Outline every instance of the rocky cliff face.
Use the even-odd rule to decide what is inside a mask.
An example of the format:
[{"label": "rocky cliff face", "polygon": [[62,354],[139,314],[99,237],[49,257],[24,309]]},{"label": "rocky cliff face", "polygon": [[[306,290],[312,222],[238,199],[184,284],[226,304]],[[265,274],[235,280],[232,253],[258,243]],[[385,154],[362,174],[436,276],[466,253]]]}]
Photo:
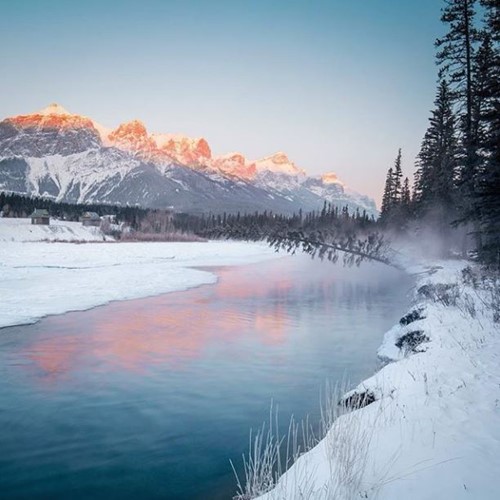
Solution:
[{"label": "rocky cliff face", "polygon": [[374,201],[348,190],[332,172],[319,178],[309,177],[282,152],[254,161],[247,160],[240,152],[214,157],[206,139],[170,134],[149,134],[144,124],[137,120],[122,124],[114,130],[107,129],[88,118],[70,113],[55,103],[36,113],[8,118],[0,122],[0,189],[26,194],[47,196],[59,200],[75,202],[102,202],[128,204],[138,204],[149,207],[173,206],[181,211],[253,211],[266,209],[280,212],[319,209],[325,201],[376,214]]},{"label": "rocky cliff face", "polygon": [[6,119],[0,122],[0,153],[2,157],[41,157],[54,154],[67,155],[101,147],[101,139],[91,120],[75,115],[56,113],[51,113],[46,109],[32,115],[18,116]]}]

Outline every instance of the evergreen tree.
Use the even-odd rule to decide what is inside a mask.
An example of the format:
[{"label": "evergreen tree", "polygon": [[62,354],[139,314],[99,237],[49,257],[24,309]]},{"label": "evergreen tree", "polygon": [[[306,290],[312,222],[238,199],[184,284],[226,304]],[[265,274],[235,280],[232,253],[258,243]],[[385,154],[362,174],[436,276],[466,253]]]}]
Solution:
[{"label": "evergreen tree", "polygon": [[409,213],[411,202],[411,195],[410,190],[409,181],[408,177],[405,177],[402,189],[401,202],[401,204],[407,216]]},{"label": "evergreen tree", "polygon": [[[481,261],[500,266],[500,0],[445,0],[441,19],[449,28],[444,37],[436,41],[440,80],[429,122],[417,159],[414,186],[410,201],[409,181],[401,182],[400,153],[393,168],[388,172],[383,198],[381,220],[395,228],[402,227],[401,221],[411,215],[429,218],[441,233],[450,231],[450,222],[462,222],[473,228]],[[485,15],[482,30],[475,27],[475,5],[480,2]]]},{"label": "evergreen tree", "polygon": [[481,237],[480,241],[479,254],[482,260],[489,263],[493,263],[500,267],[500,115],[500,2],[496,0],[482,0],[481,3],[485,11],[485,26],[482,36],[482,43],[478,53],[476,65],[477,81],[476,85],[478,104],[477,113],[480,124],[479,130],[482,161],[476,184],[474,203],[474,211],[479,220],[478,229]]},{"label": "evergreen tree", "polygon": [[391,166],[387,173],[385,185],[382,202],[381,211],[381,219],[386,219],[391,207],[393,195],[393,170]]},{"label": "evergreen tree", "polygon": [[457,168],[457,141],[455,133],[455,118],[452,108],[452,101],[448,85],[446,80],[442,80],[439,85],[435,101],[435,108],[431,113],[429,120],[429,126],[424,137],[420,151],[417,158],[417,169],[415,177],[414,198],[417,214],[422,216],[434,209],[440,208],[444,218],[448,219],[454,202],[455,183]]},{"label": "evergreen tree", "polygon": [[474,26],[476,0],[445,0],[445,6],[442,11],[441,19],[449,28],[448,33],[442,38],[435,41],[438,49],[436,58],[440,69],[440,78],[447,77],[450,83],[454,99],[460,112],[461,126],[461,143],[462,149],[460,157],[460,178],[461,196],[463,213],[461,218],[462,222],[474,221],[474,216],[471,208],[473,203],[475,178],[478,166],[478,149],[477,138],[474,132],[473,112],[474,102],[473,67],[475,52],[475,43],[477,39],[477,31]]},{"label": "evergreen tree", "polygon": [[[403,229],[405,225],[403,219],[404,217],[402,208],[403,190],[404,186],[403,182],[402,163],[402,153],[400,147],[395,160],[394,167],[389,168],[387,175],[386,180],[382,203],[380,219],[383,224],[390,224],[396,229]],[[409,192],[409,183],[408,185],[408,194]]]},{"label": "evergreen tree", "polygon": [[402,171],[402,155],[401,148],[399,148],[394,167],[393,172],[394,172],[393,179],[393,185],[391,203],[392,201],[392,206],[397,206],[401,200],[402,188],[402,180],[403,176]]},{"label": "evergreen tree", "polygon": [[484,148],[488,126],[488,116],[491,111],[492,86],[491,88],[493,75],[495,54],[491,36],[487,31],[482,31],[479,36],[481,42],[473,62],[473,94],[472,117],[472,133],[476,140],[476,144],[479,150]]},{"label": "evergreen tree", "polygon": [[452,85],[457,99],[465,104],[464,115],[464,130],[466,137],[470,139],[472,127],[472,103],[473,99],[472,78],[472,64],[474,51],[473,46],[477,33],[474,27],[475,7],[476,0],[445,0],[445,6],[442,10],[441,21],[449,25],[449,31],[443,38],[436,40],[435,46],[439,49],[436,56],[437,62],[440,67],[440,78],[447,77]]}]

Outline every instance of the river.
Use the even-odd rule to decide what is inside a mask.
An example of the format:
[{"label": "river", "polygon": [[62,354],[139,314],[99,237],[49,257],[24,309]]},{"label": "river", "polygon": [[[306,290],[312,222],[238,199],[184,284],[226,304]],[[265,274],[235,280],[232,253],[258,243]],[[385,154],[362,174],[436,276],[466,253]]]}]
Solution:
[{"label": "river", "polygon": [[239,468],[242,454],[247,450],[249,429],[258,427],[268,418],[271,401],[279,407],[280,418],[285,428],[290,416],[318,418],[320,390],[327,379],[334,382],[346,377],[355,384],[377,369],[376,351],[384,332],[392,326],[408,305],[408,292],[413,284],[407,275],[383,266],[367,264],[359,268],[347,269],[301,255],[238,267],[211,268],[218,276],[217,284],[138,300],[117,302],[85,311],[47,317],[34,324],[0,329],[0,497],[7,499],[69,499],[229,499],[235,492],[235,481],[229,462],[230,458]]}]

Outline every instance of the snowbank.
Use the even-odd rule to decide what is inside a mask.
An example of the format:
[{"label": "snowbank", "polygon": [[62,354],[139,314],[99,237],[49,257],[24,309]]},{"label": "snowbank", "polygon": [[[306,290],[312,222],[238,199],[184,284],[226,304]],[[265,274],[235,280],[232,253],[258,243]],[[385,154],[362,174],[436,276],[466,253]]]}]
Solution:
[{"label": "snowbank", "polygon": [[[237,265],[275,258],[277,254],[265,244],[253,244],[234,242],[183,243],[118,243],[84,244],[4,241],[0,245],[0,327],[33,322],[49,314],[58,314],[73,310],[83,310],[115,300],[134,299],[216,282],[216,277],[213,273],[191,268],[197,266]],[[20,240],[20,230],[16,235]]]},{"label": "snowbank", "polygon": [[345,499],[356,498],[392,500],[479,499],[498,499],[500,489],[500,326],[494,320],[494,313],[499,314],[499,299],[484,283],[478,286],[462,277],[466,262],[448,261],[408,269],[417,276],[414,305],[386,335],[378,353],[386,366],[345,396],[359,395],[353,401],[367,401],[367,405],[338,418],[324,439],[295,463],[280,479],[276,488],[260,497],[261,500],[294,499]]},{"label": "snowbank", "polygon": [[15,241],[19,242],[32,241],[104,241],[105,239],[112,240],[110,237],[105,237],[98,227],[86,227],[78,222],[61,221],[53,219],[50,220],[50,225],[32,225],[30,218],[0,218],[0,242]]}]

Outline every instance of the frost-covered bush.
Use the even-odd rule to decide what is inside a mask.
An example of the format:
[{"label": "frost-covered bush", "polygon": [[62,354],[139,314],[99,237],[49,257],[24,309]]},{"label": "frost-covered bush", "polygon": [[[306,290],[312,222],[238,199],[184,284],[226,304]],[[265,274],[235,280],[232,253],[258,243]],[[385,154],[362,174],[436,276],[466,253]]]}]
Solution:
[{"label": "frost-covered bush", "polygon": [[460,291],[458,285],[454,283],[452,284],[446,284],[438,283],[436,284],[427,284],[422,286],[418,289],[418,293],[424,297],[432,300],[435,302],[439,302],[446,306],[453,306],[457,304],[457,301],[460,295]]},{"label": "frost-covered bush", "polygon": [[[234,469],[237,481],[237,492],[233,500],[250,500],[271,491],[270,500],[289,500],[281,494],[287,490],[285,483],[283,491],[273,490],[283,477],[286,483],[287,476],[282,475],[293,465],[298,466],[297,460],[321,441],[325,441],[331,475],[330,485],[320,495],[317,491],[314,497],[323,500],[357,497],[366,464],[367,451],[370,440],[370,430],[361,426],[360,418],[355,410],[375,401],[375,396],[370,392],[351,392],[346,398],[340,396],[346,393],[347,383],[332,386],[327,384],[321,398],[321,417],[316,434],[308,419],[299,424],[292,418],[285,434],[280,434],[278,423],[278,412],[272,406],[268,425],[264,425],[257,433],[250,433],[249,451],[247,456],[243,456],[244,477],[241,481]],[[308,499],[312,497],[314,489],[308,469],[300,467],[293,476],[294,483],[290,485],[296,498]]]},{"label": "frost-covered bush", "polygon": [[[473,268],[469,266],[462,270],[462,281],[465,285],[473,288],[480,303],[482,302],[486,309],[492,311],[494,323],[500,322],[500,277],[498,273],[489,269],[479,267]],[[468,294],[464,294],[462,302],[465,309],[472,317],[475,317],[477,311],[476,310],[475,300]]]},{"label": "frost-covered bush", "polygon": [[419,308],[412,311],[411,311],[401,318],[399,322],[401,326],[406,326],[415,321],[420,320],[425,318],[422,313],[423,313],[423,308]]}]

